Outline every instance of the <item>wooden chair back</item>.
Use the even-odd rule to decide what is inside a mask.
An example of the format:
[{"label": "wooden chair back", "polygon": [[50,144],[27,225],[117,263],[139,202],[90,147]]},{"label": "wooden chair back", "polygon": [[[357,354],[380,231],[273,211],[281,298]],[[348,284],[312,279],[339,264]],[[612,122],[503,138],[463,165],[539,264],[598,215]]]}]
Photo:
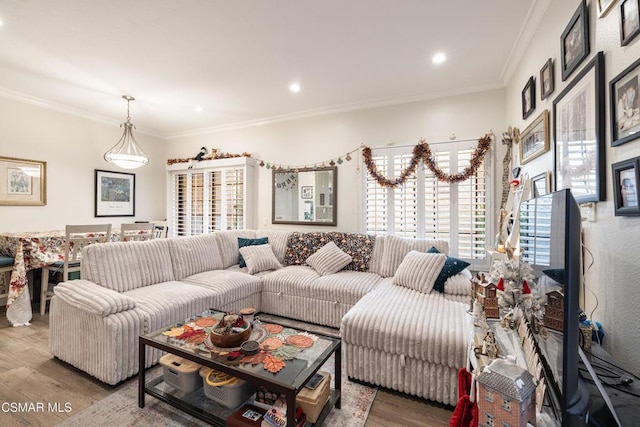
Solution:
[{"label": "wooden chair back", "polygon": [[122,223],[120,229],[120,233],[121,241],[149,240],[154,238],[154,223]]}]

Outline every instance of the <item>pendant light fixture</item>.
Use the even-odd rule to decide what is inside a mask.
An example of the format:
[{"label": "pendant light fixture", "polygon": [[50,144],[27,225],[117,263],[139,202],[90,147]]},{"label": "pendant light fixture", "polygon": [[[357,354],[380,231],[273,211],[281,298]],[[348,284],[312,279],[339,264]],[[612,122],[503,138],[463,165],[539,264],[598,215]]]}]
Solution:
[{"label": "pendant light fixture", "polygon": [[133,96],[124,95],[121,97],[127,101],[127,115],[126,122],[121,124],[120,127],[124,127],[124,131],[119,141],[108,151],[103,155],[106,162],[111,162],[120,167],[127,169],[134,169],[147,164],[149,159],[137,143],[133,135],[132,131],[136,127],[130,122],[129,105],[130,101],[136,100]]}]

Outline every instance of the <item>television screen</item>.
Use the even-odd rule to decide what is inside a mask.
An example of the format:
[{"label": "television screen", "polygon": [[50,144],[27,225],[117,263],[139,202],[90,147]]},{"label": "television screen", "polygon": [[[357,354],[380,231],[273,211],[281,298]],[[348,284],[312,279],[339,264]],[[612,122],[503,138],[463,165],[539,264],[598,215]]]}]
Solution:
[{"label": "television screen", "polygon": [[578,206],[569,189],[565,189],[523,202],[520,207],[520,260],[532,266],[538,281],[539,293],[547,298],[539,328],[534,328],[537,348],[544,367],[545,379],[548,385],[548,400],[557,418],[562,421],[563,426],[584,425],[588,403],[586,389],[579,376],[578,354],[579,336],[579,305],[581,274],[581,216]]}]

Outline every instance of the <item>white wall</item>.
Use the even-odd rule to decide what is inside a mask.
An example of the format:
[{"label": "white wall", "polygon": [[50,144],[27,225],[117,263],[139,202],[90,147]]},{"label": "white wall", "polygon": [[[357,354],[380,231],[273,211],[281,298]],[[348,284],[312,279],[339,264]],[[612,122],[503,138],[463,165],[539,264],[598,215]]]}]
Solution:
[{"label": "white wall", "polygon": [[0,97],[0,156],[29,159],[47,162],[47,206],[0,206],[0,231],[38,231],[63,229],[66,224],[82,224],[110,222],[116,226],[123,222],[138,220],[163,219],[165,215],[165,143],[160,139],[135,132],[136,139],[150,158],[149,165],[131,172],[136,173],[136,217],[94,218],[94,170],[99,169],[123,172],[127,171],[105,162],[102,156],[118,140],[122,133],[119,127],[104,124],[45,108]]},{"label": "white wall", "polygon": [[[597,51],[605,51],[606,101],[606,201],[597,203],[595,222],[583,221],[584,243],[592,255],[586,255],[585,268],[593,262],[585,276],[584,308],[586,313],[603,324],[605,333],[605,348],[628,370],[640,375],[640,322],[635,321],[640,301],[640,265],[638,258],[640,243],[640,217],[614,217],[611,164],[640,155],[640,141],[633,141],[615,148],[611,147],[608,82],[640,56],[640,37],[624,48],[620,47],[619,26],[620,0],[606,17],[598,20],[595,1],[589,1],[591,54],[566,82],[562,82],[560,66],[560,36],[579,4],[579,0],[551,1],[541,24],[508,85],[506,102],[508,123],[523,129],[545,109],[553,112],[553,100]],[[539,71],[550,56],[555,60],[555,91],[546,101],[540,101]],[[536,109],[526,122],[521,119],[521,92],[531,74],[536,78]],[[553,170],[553,150],[522,167],[532,176],[547,170]]]},{"label": "white wall", "polygon": [[[430,142],[446,141],[453,132],[460,139],[479,138],[492,129],[497,135],[497,145],[500,146],[500,133],[505,127],[504,90],[494,90],[484,92],[441,99],[418,102],[269,124],[234,130],[169,140],[167,144],[167,154],[169,158],[179,158],[193,156],[203,146],[233,153],[248,152],[266,162],[287,165],[310,165],[341,156],[363,144],[372,147],[381,147],[392,141],[397,145],[416,145],[423,136]],[[322,227],[304,226],[305,230],[325,230],[362,231],[362,171],[360,155],[355,153],[351,162],[345,162],[338,167],[338,227]],[[271,225],[271,171],[259,167],[257,216],[259,228],[300,228],[300,226]],[[493,149],[490,156],[496,155]]]}]

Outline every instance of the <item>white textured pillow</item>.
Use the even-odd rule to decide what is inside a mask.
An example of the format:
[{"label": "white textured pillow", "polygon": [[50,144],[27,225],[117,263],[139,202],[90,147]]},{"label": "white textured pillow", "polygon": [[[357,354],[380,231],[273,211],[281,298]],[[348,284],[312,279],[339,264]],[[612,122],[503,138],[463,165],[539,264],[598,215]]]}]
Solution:
[{"label": "white textured pillow", "polygon": [[333,274],[339,271],[352,262],[352,257],[344,252],[333,242],[329,242],[313,254],[306,259],[306,263],[319,273],[321,275]]},{"label": "white textured pillow", "polygon": [[445,263],[447,257],[443,254],[430,253],[426,253],[415,251],[410,251],[404,258],[396,272],[393,281],[395,285],[403,286],[423,293],[430,293],[439,274]]},{"label": "white textured pillow", "polygon": [[248,273],[252,274],[268,270],[275,270],[281,268],[282,266],[275,255],[270,244],[262,244],[264,245],[250,246],[246,246],[238,249],[242,255],[246,263],[248,269]]}]

